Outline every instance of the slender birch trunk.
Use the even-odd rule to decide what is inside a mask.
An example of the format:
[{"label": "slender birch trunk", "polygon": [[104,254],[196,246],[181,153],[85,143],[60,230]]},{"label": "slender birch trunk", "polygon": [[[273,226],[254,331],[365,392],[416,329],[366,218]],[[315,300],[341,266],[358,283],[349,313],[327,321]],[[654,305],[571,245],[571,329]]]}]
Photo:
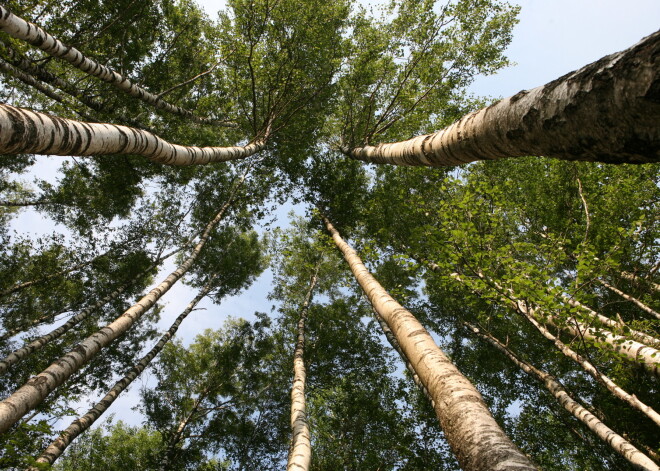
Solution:
[{"label": "slender birch trunk", "polygon": [[389,326],[403,351],[434,400],[436,414],[447,439],[463,469],[467,471],[528,470],[537,469],[503,432],[488,410],[481,396],[468,379],[464,377],[435,343],[430,335],[412,314],[394,300],[368,271],[357,254],[341,237],[327,218],[323,217],[326,228],[349,265],[355,277],[373,306]]},{"label": "slender birch trunk", "polygon": [[5,32],[14,38],[27,42],[52,56],[65,60],[78,69],[107,83],[137,99],[163,110],[183,116],[197,123],[234,126],[226,121],[209,119],[196,116],[190,111],[169,103],[132,82],[115,71],[88,58],[75,48],[67,46],[37,26],[22,19],[13,14],[5,7],[0,4],[0,30]]},{"label": "slender birch trunk", "polygon": [[598,281],[604,286],[613,292],[617,294],[628,301],[629,301],[636,305],[641,309],[649,314],[650,314],[660,320],[660,313],[652,309],[648,306],[636,298],[627,294],[603,280],[599,279]]},{"label": "slender birch trunk", "polygon": [[62,434],[45,449],[37,459],[35,463],[47,463],[52,465],[62,454],[72,441],[89,428],[114,402],[125,389],[147,368],[150,363],[160,352],[176,333],[180,325],[195,307],[213,288],[212,282],[215,277],[214,275],[208,283],[188,305],[183,312],[179,315],[166,333],[161,337],[159,341],[122,379],[117,382],[104,397],[91,409],[86,414],[72,422]]},{"label": "slender birch trunk", "polygon": [[410,374],[415,384],[430,402],[435,409],[435,404],[433,398],[426,387],[424,385],[410,362],[406,356],[391,330],[381,315],[373,308],[373,312],[386,338],[392,347],[399,355]]},{"label": "slender birch trunk", "polygon": [[182,440],[183,434],[186,428],[199,408],[208,390],[207,389],[197,397],[190,412],[180,421],[174,434],[170,438],[163,454],[163,457],[159,465],[158,471],[166,471],[170,467],[176,445]]},{"label": "slender birch trunk", "polygon": [[527,318],[530,323],[543,335],[554,344],[563,354],[577,363],[590,375],[597,381],[603,385],[615,396],[625,402],[645,415],[660,427],[660,414],[650,407],[641,401],[634,395],[630,394],[615,383],[612,379],[598,371],[594,365],[565,344],[536,320],[530,309],[525,303],[519,301],[515,304],[517,310]]},{"label": "slender birch trunk", "polygon": [[305,330],[309,307],[313,298],[313,294],[317,281],[319,266],[317,265],[315,272],[312,276],[301,310],[297,330],[297,341],[294,353],[294,376],[291,394],[291,414],[290,421],[292,433],[292,440],[288,458],[287,471],[300,470],[305,471],[309,469],[311,461],[311,436],[307,419],[305,396],[306,372],[304,362]]},{"label": "slender birch trunk", "polygon": [[153,306],[191,267],[197,258],[216,225],[221,221],[226,210],[230,206],[239,187],[247,175],[243,174],[238,184],[234,188],[228,200],[221,208],[212,221],[208,223],[200,239],[186,260],[145,296],[113,322],[81,342],[71,351],[51,365],[41,373],[33,377],[24,385],[0,403],[0,434],[8,429],[24,415],[39,404],[56,388],[63,383],[74,373],[87,363],[104,348],[121,336],[139,320],[145,312]]},{"label": "slender birch trunk", "polygon": [[419,136],[406,141],[353,148],[341,147],[341,151],[350,157],[370,163],[416,166],[453,166],[475,161],[527,156],[544,156],[567,160],[597,161],[608,163],[643,163],[660,161],[660,115],[658,82],[660,74],[660,32],[656,32],[628,49],[608,56],[540,87],[524,91],[464,117],[447,128],[428,135]]},{"label": "slender birch trunk", "polygon": [[[620,273],[622,277],[631,281],[635,281],[641,279],[632,273],[626,272],[624,271]],[[643,279],[643,281],[649,285],[653,291],[660,292],[660,284],[655,283],[649,280]]]},{"label": "slender birch trunk", "polygon": [[504,345],[490,334],[484,333],[474,326],[467,324],[473,332],[489,342],[503,353],[513,362],[530,376],[535,378],[545,386],[564,408],[587,426],[595,434],[629,462],[637,469],[648,471],[660,471],[659,467],[649,458],[641,452],[629,442],[608,427],[595,416],[577,402],[573,400],[559,381],[549,374],[536,368],[530,364],[519,359]]},{"label": "slender birch trunk", "polygon": [[199,165],[215,162],[221,162],[246,158],[265,148],[267,135],[244,146],[218,147],[197,147],[172,144],[147,131],[124,126],[101,123],[90,123],[55,117],[46,114],[0,104],[0,154],[33,153],[43,155],[85,156],[115,154],[131,154],[144,156],[155,162],[176,166]]}]

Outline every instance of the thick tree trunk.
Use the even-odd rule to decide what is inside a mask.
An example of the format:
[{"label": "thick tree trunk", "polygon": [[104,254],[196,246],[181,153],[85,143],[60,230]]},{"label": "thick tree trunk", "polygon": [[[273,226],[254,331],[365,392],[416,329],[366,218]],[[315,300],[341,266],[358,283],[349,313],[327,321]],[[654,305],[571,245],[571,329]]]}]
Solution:
[{"label": "thick tree trunk", "polygon": [[44,155],[86,156],[114,154],[132,154],[144,156],[155,162],[171,165],[186,166],[241,159],[251,156],[265,147],[267,139],[263,138],[243,146],[221,147],[191,147],[172,144],[147,131],[118,125],[82,122],[60,118],[7,105],[0,105],[0,154],[34,153]]},{"label": "thick tree trunk", "polygon": [[511,351],[492,335],[484,333],[474,326],[468,326],[473,332],[488,341],[530,376],[535,378],[543,384],[565,409],[582,422],[601,439],[627,460],[637,469],[648,471],[660,471],[660,467],[626,440],[608,427],[580,404],[573,400],[559,381],[549,374],[540,370],[516,357]]},{"label": "thick tree trunk", "polygon": [[598,281],[604,286],[616,294],[638,306],[639,308],[660,320],[660,313],[652,309],[648,306],[636,298],[627,294],[603,280],[599,279]]},{"label": "thick tree trunk", "polygon": [[357,254],[340,236],[328,219],[324,217],[325,226],[348,263],[356,279],[374,307],[388,324],[399,344],[435,403],[434,409],[447,439],[463,469],[467,471],[528,470],[537,469],[530,461],[507,437],[489,412],[481,396],[468,379],[464,377],[435,343],[430,335],[412,314],[394,300],[368,271]]},{"label": "thick tree trunk", "polygon": [[212,221],[208,223],[203,234],[189,256],[175,271],[171,273],[155,288],[113,322],[81,342],[71,351],[51,365],[39,375],[33,377],[24,385],[0,403],[0,434],[8,429],[24,415],[39,404],[56,388],[87,363],[104,348],[121,336],[130,328],[189,270],[197,258],[216,225],[222,220],[225,212],[232,203],[237,190],[246,177],[245,173],[227,201],[216,215]]},{"label": "thick tree trunk", "polygon": [[[157,344],[119,381],[109,391],[98,403],[84,415],[76,420],[54,441],[44,451],[37,459],[36,463],[47,463],[52,465],[66,449],[71,442],[91,426],[114,402],[119,396],[147,367],[176,333],[180,325],[195,307],[209,292],[213,287],[212,283],[214,276],[176,319],[167,332],[162,336]],[[32,469],[36,471],[37,467]]]},{"label": "thick tree trunk", "polygon": [[598,371],[596,367],[586,359],[570,348],[555,336],[545,327],[536,321],[535,317],[525,303],[518,301],[517,303],[513,303],[518,311],[523,314],[534,327],[557,347],[563,354],[577,363],[590,375],[597,381],[603,385],[615,396],[646,415],[660,427],[660,414],[633,395],[624,390],[607,376]]},{"label": "thick tree trunk", "polygon": [[198,117],[191,112],[180,107],[169,103],[135,84],[111,69],[88,58],[75,48],[66,46],[58,40],[37,26],[22,19],[13,14],[5,7],[0,5],[0,29],[16,39],[23,40],[53,56],[65,60],[80,70],[112,85],[116,88],[132,96],[157,108],[183,116],[195,122],[199,123],[234,126],[224,121]]},{"label": "thick tree trunk", "polygon": [[534,155],[569,160],[596,161],[610,163],[643,163],[660,161],[660,35],[657,31],[625,51],[610,55],[535,89],[524,91],[464,117],[449,127],[435,133],[416,137],[407,141],[354,148],[341,147],[341,151],[352,158],[371,163],[420,166],[453,166],[475,161]]},{"label": "thick tree trunk", "polygon": [[306,372],[304,364],[305,328],[310,304],[313,297],[313,292],[317,282],[318,270],[318,265],[313,275],[300,312],[300,316],[297,328],[297,341],[294,353],[294,376],[291,394],[291,415],[290,420],[292,432],[292,440],[288,458],[287,471],[301,470],[305,471],[309,469],[311,461],[311,436],[307,419],[306,411],[305,392]]}]

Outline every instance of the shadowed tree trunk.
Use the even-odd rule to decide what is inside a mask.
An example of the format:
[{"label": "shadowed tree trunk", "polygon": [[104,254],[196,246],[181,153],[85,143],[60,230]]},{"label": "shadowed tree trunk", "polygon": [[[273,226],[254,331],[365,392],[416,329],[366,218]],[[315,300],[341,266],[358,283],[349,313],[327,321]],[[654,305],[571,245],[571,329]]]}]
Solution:
[{"label": "shadowed tree trunk", "polygon": [[25,41],[51,55],[64,60],[80,70],[112,85],[116,88],[132,96],[157,108],[183,116],[195,122],[220,125],[228,125],[226,121],[215,120],[198,117],[191,112],[180,107],[169,103],[157,96],[140,87],[111,69],[88,58],[75,48],[67,46],[37,26],[17,17],[6,8],[0,5],[0,29],[14,38]]},{"label": "shadowed tree trunk", "polygon": [[420,136],[401,142],[353,148],[341,147],[341,151],[352,158],[372,163],[417,166],[453,166],[475,161],[534,155],[569,160],[596,161],[610,163],[643,163],[660,161],[660,32],[656,32],[630,48],[608,56],[540,87],[524,91],[464,117],[450,126],[432,134]]},{"label": "shadowed tree trunk", "polygon": [[305,329],[309,307],[313,297],[313,293],[317,280],[319,266],[317,265],[315,272],[312,277],[301,310],[298,324],[297,341],[294,353],[294,377],[291,395],[291,416],[290,420],[292,432],[292,440],[288,458],[287,471],[301,470],[305,471],[309,469],[311,461],[311,437],[306,412],[305,393],[306,373],[304,363]]},{"label": "shadowed tree trunk", "polygon": [[344,241],[328,219],[323,217],[326,228],[349,265],[355,277],[373,306],[387,323],[404,353],[433,399],[435,411],[447,439],[463,469],[467,471],[530,470],[537,469],[521,451],[508,438],[491,415],[480,394],[465,376],[461,374],[451,361],[437,346],[430,335],[412,314],[395,301],[369,272],[355,251]]},{"label": "shadowed tree trunk", "polygon": [[81,122],[52,116],[6,105],[0,105],[0,154],[34,153],[44,155],[86,156],[114,154],[132,154],[145,156],[153,161],[169,165],[187,166],[241,159],[248,157],[263,149],[266,145],[267,135],[244,146],[218,147],[191,147],[172,144],[147,131],[118,125]]},{"label": "shadowed tree trunk", "polygon": [[598,281],[603,285],[613,292],[636,305],[641,309],[651,315],[660,320],[660,313],[654,310],[636,298],[625,293],[614,286],[603,280],[599,279]]},{"label": "shadowed tree trunk", "polygon": [[595,416],[577,402],[571,398],[561,383],[549,374],[536,368],[530,364],[521,360],[516,356],[504,345],[490,334],[484,333],[474,326],[467,324],[470,330],[493,345],[530,376],[543,383],[546,388],[564,408],[582,422],[603,441],[610,445],[613,449],[627,460],[637,469],[648,471],[660,471],[660,467],[626,440],[608,427]]},{"label": "shadowed tree trunk", "polygon": [[[52,464],[57,460],[73,440],[90,427],[114,402],[119,396],[146,368],[176,333],[180,325],[195,307],[213,288],[212,281],[216,278],[215,274],[205,286],[176,319],[168,331],[164,334],[156,345],[119,381],[109,391],[97,404],[84,415],[76,420],[54,441],[44,451],[35,462]],[[31,468],[31,471],[37,471],[37,468]]]}]

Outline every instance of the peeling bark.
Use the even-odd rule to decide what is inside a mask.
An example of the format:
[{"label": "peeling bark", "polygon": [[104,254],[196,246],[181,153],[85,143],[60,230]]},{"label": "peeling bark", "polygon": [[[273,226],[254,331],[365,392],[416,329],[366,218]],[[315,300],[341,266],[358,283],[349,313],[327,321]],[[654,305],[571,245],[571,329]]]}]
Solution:
[{"label": "peeling bark", "polygon": [[[36,460],[36,463],[47,463],[52,465],[62,454],[72,441],[89,428],[114,402],[119,396],[147,367],[176,333],[180,325],[195,307],[210,291],[213,287],[211,282],[215,277],[213,276],[208,283],[188,305],[185,309],[176,319],[168,331],[161,337],[159,341],[122,379],[117,382],[104,397],[91,409],[87,413],[70,424],[64,432],[46,448]],[[37,467],[30,469],[36,471]]]},{"label": "peeling bark", "polygon": [[41,373],[34,377],[7,398],[0,403],[0,433],[5,432],[24,415],[43,401],[51,392],[92,359],[104,348],[120,337],[127,331],[191,268],[211,234],[213,230],[222,219],[228,207],[232,204],[237,191],[247,175],[243,174],[228,200],[221,208],[212,221],[208,223],[199,241],[184,262],[171,273],[157,286],[114,321],[80,343],[68,353],[52,364]]},{"label": "peeling bark", "polygon": [[316,270],[311,279],[309,288],[305,297],[301,310],[298,324],[297,341],[294,353],[294,377],[291,395],[291,414],[290,421],[292,432],[292,440],[288,458],[287,471],[300,470],[305,471],[309,469],[311,461],[311,436],[306,412],[305,393],[306,373],[304,364],[305,328],[308,312],[313,296],[313,292],[317,282],[318,270],[318,264]]},{"label": "peeling bark", "polygon": [[508,438],[491,415],[480,394],[466,377],[462,375],[435,343],[430,335],[412,314],[394,300],[368,271],[357,254],[342,238],[327,218],[323,217],[323,222],[349,265],[355,277],[373,306],[388,324],[399,344],[435,403],[434,409],[447,439],[463,469],[467,471],[532,470],[537,469],[531,462]]},{"label": "peeling bark", "polygon": [[432,134],[419,136],[406,141],[354,148],[342,147],[341,151],[352,158],[370,163],[415,166],[453,166],[475,161],[527,156],[544,156],[567,160],[594,161],[609,163],[631,163],[636,164],[660,161],[660,41],[660,32],[656,32],[628,49],[608,56],[540,87],[523,91],[481,110],[468,114],[452,125]]},{"label": "peeling bark", "polygon": [[530,364],[521,360],[498,340],[489,334],[481,332],[478,328],[467,324],[471,331],[489,342],[503,353],[513,362],[530,376],[543,383],[546,388],[566,410],[583,423],[603,441],[609,445],[637,469],[648,471],[660,471],[660,468],[654,462],[626,440],[608,427],[595,416],[577,402],[573,400],[560,382],[551,375],[534,367]]},{"label": "peeling bark", "polygon": [[195,115],[190,111],[169,103],[132,82],[115,71],[88,58],[75,48],[67,46],[37,26],[22,19],[13,14],[5,7],[0,4],[0,30],[5,32],[15,39],[23,40],[47,53],[52,56],[65,60],[75,67],[84,72],[99,79],[132,96],[159,109],[180,115],[198,123],[234,126],[225,121],[199,117]]},{"label": "peeling bark", "polygon": [[147,131],[124,126],[100,123],[90,123],[55,117],[46,114],[0,104],[0,154],[32,153],[46,155],[85,156],[115,154],[131,154],[144,156],[155,162],[176,166],[198,165],[246,158],[265,148],[267,138],[263,137],[244,146],[220,147],[191,147],[172,144]]}]

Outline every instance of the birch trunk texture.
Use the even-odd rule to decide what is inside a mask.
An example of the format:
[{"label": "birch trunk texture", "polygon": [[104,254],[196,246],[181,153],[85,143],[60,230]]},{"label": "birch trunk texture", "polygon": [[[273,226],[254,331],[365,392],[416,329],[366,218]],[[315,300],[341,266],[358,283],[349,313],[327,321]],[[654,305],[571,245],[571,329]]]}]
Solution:
[{"label": "birch trunk texture", "polygon": [[198,123],[234,126],[226,121],[198,117],[190,111],[169,103],[132,82],[115,71],[88,58],[75,48],[67,46],[37,26],[22,19],[13,14],[5,7],[0,4],[0,30],[5,32],[12,37],[29,43],[50,55],[64,60],[80,70],[103,81],[128,94],[159,109],[180,115]]},{"label": "birch trunk texture", "polygon": [[462,375],[435,343],[430,335],[412,314],[395,301],[369,272],[357,254],[342,238],[327,218],[323,217],[325,225],[372,305],[385,320],[422,382],[433,398],[435,411],[446,437],[462,468],[467,471],[532,470],[537,469],[525,455],[507,437],[488,410],[480,394],[466,377]]},{"label": "birch trunk texture", "polygon": [[90,123],[55,117],[46,114],[0,104],[0,154],[33,153],[43,155],[85,156],[115,154],[131,154],[144,156],[155,162],[179,166],[198,165],[246,158],[265,148],[267,135],[244,146],[216,147],[197,147],[172,144],[147,131],[125,126],[100,123]]},{"label": "birch trunk texture", "polygon": [[300,312],[300,316],[297,328],[297,341],[294,353],[294,377],[291,395],[291,415],[290,419],[292,434],[292,440],[288,458],[287,471],[301,470],[305,471],[309,469],[311,461],[311,437],[306,412],[305,390],[306,378],[306,372],[304,362],[305,332],[307,317],[318,275],[318,265],[313,275]]},{"label": "birch trunk texture", "polygon": [[[180,325],[200,301],[211,291],[213,276],[208,283],[188,305],[176,319],[167,332],[162,336],[157,344],[120,380],[110,390],[98,403],[84,415],[72,422],[62,434],[45,449],[37,459],[35,463],[47,463],[52,465],[62,454],[72,441],[89,428],[114,402],[119,396],[147,367],[176,333]],[[31,471],[37,471],[38,468],[32,468]]]},{"label": "birch trunk texture", "polygon": [[628,301],[632,302],[634,304],[644,311],[660,320],[660,313],[654,310],[636,298],[625,293],[614,286],[603,280],[599,279],[598,281],[604,286],[613,292],[617,294]]},{"label": "birch trunk texture", "polygon": [[475,161],[527,156],[544,156],[567,160],[597,161],[608,163],[644,163],[660,161],[660,44],[660,32],[656,32],[628,49],[608,56],[540,87],[521,92],[485,108],[467,115],[448,127],[432,134],[419,136],[406,141],[353,148],[341,147],[341,151],[352,158],[370,163],[415,166],[453,166]]},{"label": "birch trunk texture", "polygon": [[660,414],[646,404],[639,400],[634,394],[630,394],[619,386],[607,376],[598,371],[594,365],[569,347],[554,335],[545,327],[535,320],[534,316],[524,302],[519,301],[516,305],[517,310],[525,316],[532,325],[543,335],[554,344],[563,354],[577,363],[590,375],[597,381],[603,385],[615,396],[625,402],[645,415],[660,427]]},{"label": "birch trunk texture", "polygon": [[244,173],[238,184],[234,188],[228,200],[221,208],[212,221],[208,223],[200,239],[187,258],[176,270],[171,273],[157,286],[114,321],[80,343],[71,351],[48,367],[43,372],[32,378],[24,385],[0,403],[0,433],[5,432],[24,415],[39,404],[56,388],[64,382],[103,349],[126,332],[136,322],[189,270],[197,258],[216,225],[222,220],[225,212],[232,202],[238,188],[246,178]]},{"label": "birch trunk texture", "polygon": [[516,357],[511,351],[492,335],[482,332],[477,328],[468,324],[469,328],[475,333],[486,340],[503,353],[525,372],[542,383],[565,409],[582,422],[603,441],[608,444],[618,453],[627,460],[637,469],[648,471],[660,471],[659,467],[649,458],[630,443],[608,427],[595,416],[577,402],[573,400],[559,381],[549,374],[540,370]]}]

